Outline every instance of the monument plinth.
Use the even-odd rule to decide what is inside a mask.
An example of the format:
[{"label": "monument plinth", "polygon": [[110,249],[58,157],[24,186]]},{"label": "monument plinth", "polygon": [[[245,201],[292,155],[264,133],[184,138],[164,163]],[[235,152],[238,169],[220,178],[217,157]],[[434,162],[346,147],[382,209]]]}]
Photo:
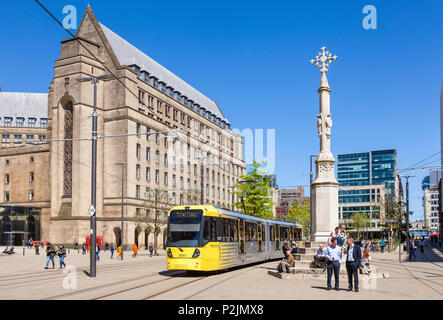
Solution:
[{"label": "monument plinth", "polygon": [[317,242],[326,242],[332,230],[338,226],[338,183],[335,177],[335,160],[330,150],[330,146],[332,122],[330,110],[330,94],[331,90],[328,83],[326,75],[327,69],[333,60],[337,60],[337,56],[332,56],[323,46],[320,53],[316,56],[315,60],[311,60],[311,64],[315,64],[319,68],[322,75],[320,87],[318,90],[319,98],[319,113],[317,116],[317,122],[318,134],[320,142],[320,152],[317,156],[316,161],[316,178],[311,186],[312,192],[312,235],[311,240]]}]

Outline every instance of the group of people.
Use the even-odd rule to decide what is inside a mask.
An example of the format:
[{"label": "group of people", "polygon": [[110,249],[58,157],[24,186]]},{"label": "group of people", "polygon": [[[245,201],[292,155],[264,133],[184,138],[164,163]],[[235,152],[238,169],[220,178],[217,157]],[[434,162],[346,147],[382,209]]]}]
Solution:
[{"label": "group of people", "polygon": [[10,247],[6,247],[4,251],[2,253],[10,255],[15,254],[15,249],[14,247],[8,248]]},{"label": "group of people", "polygon": [[47,256],[45,269],[49,269],[49,262],[53,263],[52,264],[52,269],[56,268],[55,267],[55,256],[58,256],[59,258],[60,269],[66,267],[65,261],[66,255],[66,250],[62,243],[57,247],[48,242],[46,246],[46,256]]},{"label": "group of people", "polygon": [[[327,289],[332,290],[332,276],[334,273],[335,283],[335,290],[339,290],[339,277],[341,264],[345,258],[348,279],[348,291],[359,291],[359,284],[358,273],[360,268],[363,268],[363,272],[368,275],[372,272],[370,264],[372,259],[370,253],[375,242],[370,241],[366,242],[362,253],[362,247],[354,242],[354,238],[346,234],[345,224],[331,232],[328,242],[328,245],[325,249],[325,245],[321,243],[314,256],[314,263],[317,268],[323,268],[324,272],[327,268]],[[289,273],[289,269],[295,265],[295,261],[292,254],[299,252],[294,240],[289,248],[289,243],[285,240],[282,247],[284,258],[278,265],[278,271],[283,272],[284,268]],[[384,252],[385,241],[381,240],[379,244],[382,252]],[[346,257],[344,257],[346,251]]]},{"label": "group of people", "polygon": [[[347,246],[346,267],[348,278],[348,291],[352,291],[354,289],[357,293],[359,289],[358,269],[362,267],[365,269],[365,273],[371,273],[370,264],[371,258],[367,249],[365,248],[362,257],[361,247],[355,244],[352,237],[348,236],[346,239]],[[320,245],[315,256],[315,260],[316,264],[320,264],[322,262],[326,262],[327,276],[327,290],[332,290],[332,274],[334,274],[335,280],[335,290],[339,290],[339,281],[340,267],[343,260],[343,247],[338,245],[338,238],[330,238],[330,243],[325,249],[322,243]],[[362,263],[362,258],[364,262]]]}]

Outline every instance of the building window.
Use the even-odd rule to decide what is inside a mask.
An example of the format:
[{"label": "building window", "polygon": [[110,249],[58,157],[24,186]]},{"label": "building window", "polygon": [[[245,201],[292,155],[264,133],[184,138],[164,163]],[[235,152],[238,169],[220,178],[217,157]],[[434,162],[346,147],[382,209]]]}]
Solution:
[{"label": "building window", "polygon": [[176,185],[176,176],[174,173],[172,176],[172,186],[175,187]]},{"label": "building window", "polygon": [[20,135],[14,135],[14,140],[15,144],[20,144],[22,141],[22,136]]},{"label": "building window", "polygon": [[183,185],[184,181],[183,183],[183,177],[180,177],[180,189],[183,189]]},{"label": "building window", "polygon": [[9,143],[10,141],[10,135],[8,134],[3,134],[2,137],[2,142],[5,143]]},{"label": "building window", "polygon": [[33,190],[29,190],[29,197],[28,197],[30,201],[33,201],[34,199],[34,191]]},{"label": "building window", "polygon": [[183,163],[183,159],[180,159],[180,171],[183,172],[183,168],[184,164]]},{"label": "building window", "polygon": [[168,183],[168,173],[165,172],[164,175],[164,184],[167,185]]},{"label": "building window", "polygon": [[46,118],[40,118],[40,127],[44,127],[46,128],[48,124],[48,119]]},{"label": "building window", "polygon": [[146,127],[146,138],[149,142],[150,138],[150,128]]},{"label": "building window", "polygon": [[5,184],[9,184],[10,180],[9,174],[5,174]]},{"label": "building window", "polygon": [[38,119],[34,118],[28,118],[28,126],[31,127],[35,127],[36,123],[36,120]]},{"label": "building window", "polygon": [[141,90],[139,90],[139,103],[144,104],[144,102],[145,98],[144,97],[145,93]]},{"label": "building window", "polygon": [[4,120],[4,124],[5,126],[9,126],[10,127],[12,123],[13,118],[11,117],[5,117]]},{"label": "building window", "polygon": [[29,175],[29,182],[33,182],[34,180],[34,172],[30,172]]},{"label": "building window", "polygon": [[140,158],[141,152],[141,146],[140,144],[136,144],[136,157],[139,158]]},{"label": "building window", "polygon": [[197,164],[194,164],[194,175],[197,175]]},{"label": "building window", "polygon": [[140,199],[140,185],[136,185],[136,199]]},{"label": "building window", "polygon": [[156,141],[155,141],[157,145],[159,144],[159,140],[160,136],[159,138],[159,133],[156,133]]},{"label": "building window", "polygon": [[165,153],[164,158],[164,166],[168,166],[168,157],[167,153]]},{"label": "building window", "polygon": [[155,159],[155,163],[158,164],[159,164],[159,158],[160,154],[158,150],[156,152]]},{"label": "building window", "polygon": [[137,123],[136,126],[136,131],[137,135],[140,135],[141,133],[141,127],[140,123]]},{"label": "building window", "polygon": [[157,110],[158,112],[162,112],[162,102],[161,101],[157,101]]},{"label": "building window", "polygon": [[148,146],[146,149],[146,161],[150,161],[150,149]]},{"label": "building window", "polygon": [[26,143],[33,143],[34,141],[34,135],[27,135],[26,138]]},{"label": "building window", "polygon": [[140,176],[141,166],[137,164],[136,167],[136,178],[139,179],[140,179]]},{"label": "building window", "polygon": [[46,135],[39,135],[39,143],[46,143]]},{"label": "building window", "polygon": [[9,192],[5,192],[4,196],[4,200],[5,202],[9,202],[10,201],[10,197]]},{"label": "building window", "polygon": [[150,181],[150,168],[148,167],[146,167],[146,180],[149,181]]},{"label": "building window", "polygon": [[159,170],[156,170],[155,173],[155,182],[158,183],[159,183]]},{"label": "building window", "polygon": [[17,117],[16,120],[16,126],[18,127],[22,127],[24,126],[24,122],[25,118],[23,117]]}]

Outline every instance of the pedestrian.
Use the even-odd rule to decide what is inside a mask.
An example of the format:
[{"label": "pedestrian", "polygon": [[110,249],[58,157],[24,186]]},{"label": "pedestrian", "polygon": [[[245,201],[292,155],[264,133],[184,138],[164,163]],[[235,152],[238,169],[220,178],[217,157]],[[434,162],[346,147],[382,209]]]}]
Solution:
[{"label": "pedestrian", "polygon": [[111,243],[110,248],[111,255],[111,259],[113,259],[113,256],[115,248],[114,249],[113,243]]},{"label": "pedestrian", "polygon": [[328,246],[332,244],[332,239],[335,238],[335,240],[338,236],[339,230],[341,228],[337,227],[330,233],[330,236],[328,240]]},{"label": "pedestrian", "polygon": [[46,248],[47,259],[45,269],[48,269],[49,263],[49,261],[51,261],[53,266],[52,269],[56,268],[55,267],[55,264],[54,259],[56,252],[51,244],[48,241]]},{"label": "pedestrian", "polygon": [[66,249],[65,249],[63,244],[61,244],[57,253],[58,257],[59,257],[60,269],[66,267],[64,260],[65,260],[66,254]]},{"label": "pedestrian", "polygon": [[138,249],[137,245],[134,243],[133,248],[133,258],[136,258],[137,257]]},{"label": "pedestrian", "polygon": [[339,291],[339,280],[340,264],[342,260],[342,248],[337,245],[337,239],[332,237],[331,244],[325,250],[325,257],[327,261],[327,291],[332,289],[331,279],[332,277],[332,273],[334,273],[335,279],[335,290]]},{"label": "pedestrian", "polygon": [[285,239],[282,247],[282,251],[284,255],[284,258],[287,259],[287,253],[286,253],[289,249],[288,243],[286,239]]},{"label": "pedestrian", "polygon": [[423,238],[422,238],[419,243],[419,245],[421,253],[422,254],[424,253],[424,249],[425,243]]},{"label": "pedestrian", "polygon": [[325,253],[324,244],[320,242],[319,247],[315,255],[314,256],[314,261],[315,265],[317,268],[321,268],[321,267],[325,268],[326,263],[325,265],[326,260],[325,257]]},{"label": "pedestrian", "polygon": [[86,253],[86,245],[85,241],[82,245],[82,254],[85,255]]},{"label": "pedestrian", "polygon": [[381,253],[385,253],[384,252],[385,243],[383,239],[381,239],[379,244],[381,251]]},{"label": "pedestrian", "polygon": [[74,250],[78,250],[78,242],[76,239],[74,242]]},{"label": "pedestrian", "polygon": [[352,237],[348,237],[347,240],[348,247],[347,254],[346,263],[346,267],[348,278],[348,291],[352,291],[353,287],[353,277],[354,279],[354,286],[355,292],[359,292],[359,286],[358,271],[361,266],[361,250],[360,246],[354,244],[354,240]]},{"label": "pedestrian", "polygon": [[105,246],[105,250],[106,252],[109,248],[109,245],[106,241]]},{"label": "pedestrian", "polygon": [[39,255],[39,244],[40,243],[36,242],[34,248],[35,246],[35,255]]},{"label": "pedestrian", "polygon": [[337,244],[340,246],[344,246],[344,245],[346,242],[347,235],[346,234],[346,226],[343,224],[339,230],[338,233],[338,239]]},{"label": "pedestrian", "polygon": [[152,243],[150,243],[149,246],[150,257],[152,257],[154,249]]},{"label": "pedestrian", "polygon": [[363,264],[364,274],[370,275],[369,274],[371,273],[371,269],[370,265],[371,261],[371,257],[369,251],[365,248],[363,252]]},{"label": "pedestrian", "polygon": [[97,261],[100,261],[100,249],[101,251],[100,245],[97,245],[96,254]]},{"label": "pedestrian", "polygon": [[409,243],[409,262],[415,262],[416,260],[416,247],[414,241],[416,239],[411,239]]},{"label": "pedestrian", "polygon": [[290,273],[290,268],[293,268],[295,265],[295,260],[289,249],[288,249],[286,253],[287,258],[283,259],[280,263],[282,265],[278,266],[278,270],[279,272],[283,272],[285,269],[287,273]]},{"label": "pedestrian", "polygon": [[28,240],[27,245],[28,249],[32,248],[32,237]]},{"label": "pedestrian", "polygon": [[122,252],[122,249],[120,244],[117,248],[118,257],[116,258],[120,257],[121,260],[122,258],[122,254],[121,256]]},{"label": "pedestrian", "polygon": [[295,241],[292,241],[291,244],[291,254],[298,253],[298,249],[297,245]]}]

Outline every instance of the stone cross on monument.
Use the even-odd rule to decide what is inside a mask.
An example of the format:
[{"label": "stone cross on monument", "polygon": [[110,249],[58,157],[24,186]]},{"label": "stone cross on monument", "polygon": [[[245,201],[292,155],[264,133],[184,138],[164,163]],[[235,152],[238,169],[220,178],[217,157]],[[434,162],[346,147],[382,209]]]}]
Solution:
[{"label": "stone cross on monument", "polygon": [[322,75],[320,87],[318,90],[319,98],[319,113],[317,116],[317,122],[318,134],[320,142],[320,152],[317,156],[316,161],[316,178],[311,186],[312,194],[312,235],[311,239],[316,242],[326,242],[330,234],[338,224],[338,183],[335,177],[335,160],[330,150],[330,145],[332,122],[330,111],[330,94],[331,90],[328,84],[326,73],[332,62],[338,58],[334,56],[322,46],[320,53],[310,62],[319,68]]}]

